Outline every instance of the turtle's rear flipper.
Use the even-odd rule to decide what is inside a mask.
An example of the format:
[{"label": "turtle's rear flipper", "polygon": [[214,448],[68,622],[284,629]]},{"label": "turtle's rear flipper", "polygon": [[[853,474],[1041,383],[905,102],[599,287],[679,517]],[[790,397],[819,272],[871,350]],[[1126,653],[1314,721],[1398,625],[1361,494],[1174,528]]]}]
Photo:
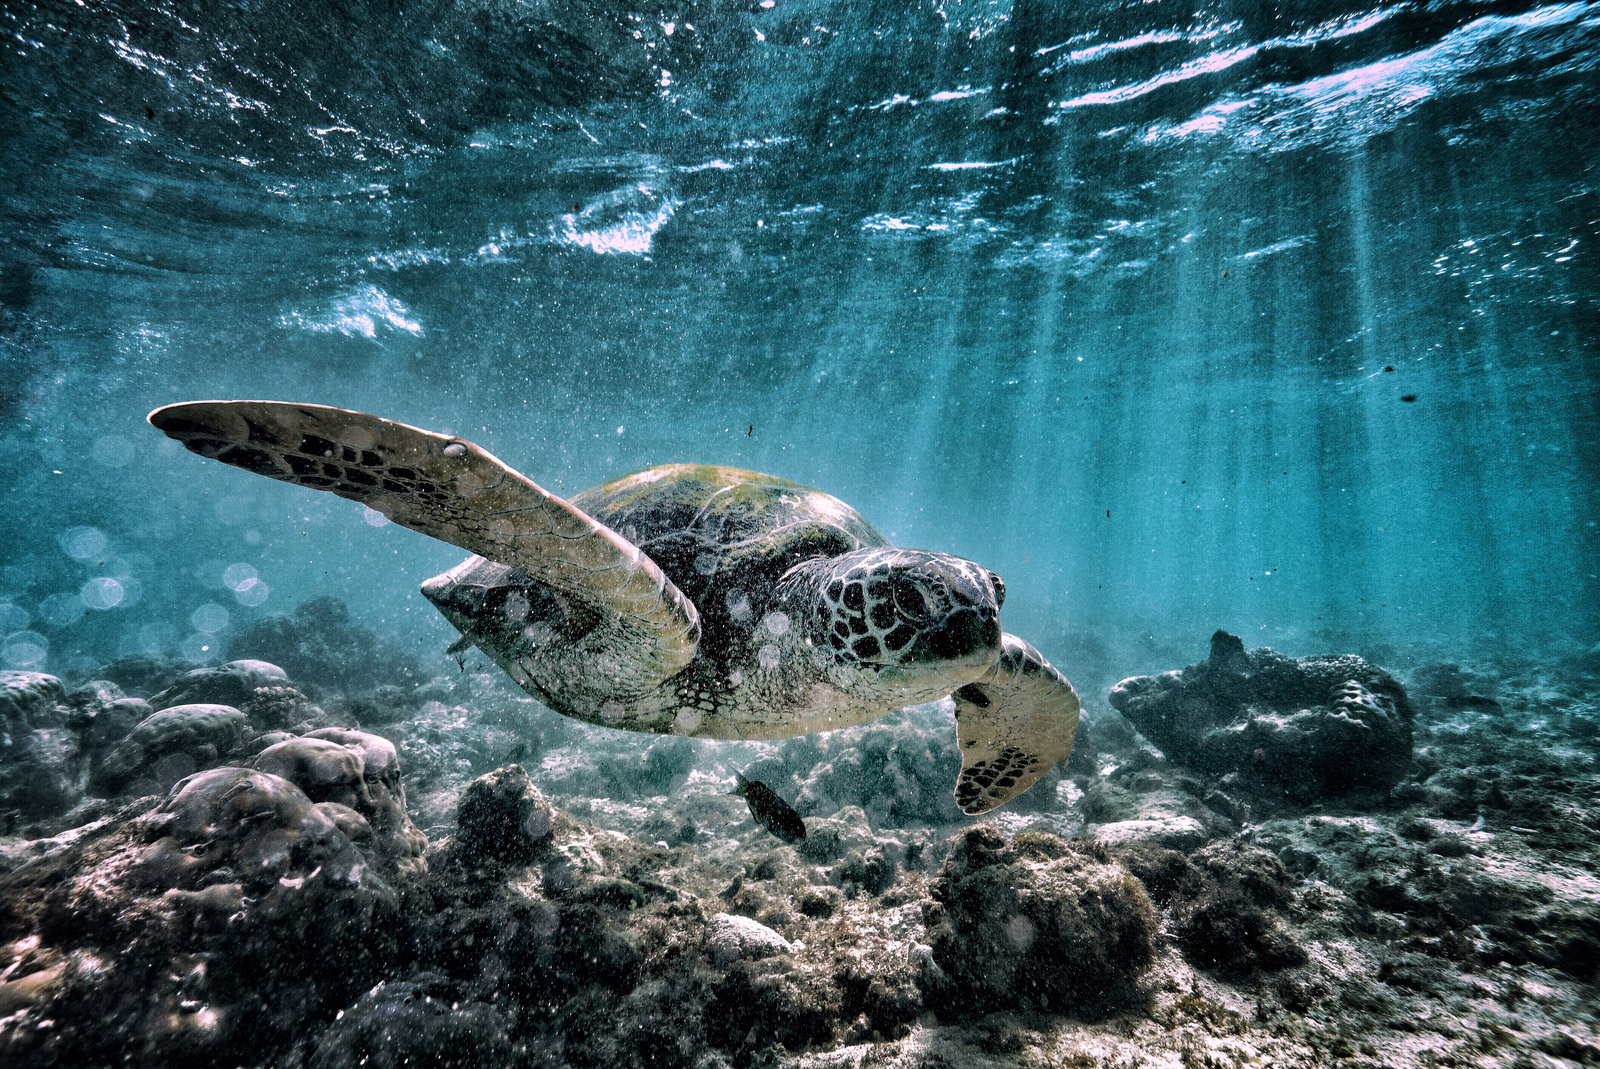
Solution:
[{"label": "turtle's rear flipper", "polygon": [[647,663],[629,665],[632,680],[665,680],[690,662],[698,645],[699,623],[696,608],[639,548],[565,501],[554,496],[473,443],[361,413],[327,406],[258,401],[203,401],[165,406],[149,414],[150,423],[198,454],[269,477],[327,491],[363,503],[401,525],[526,572],[534,578],[626,619],[648,637],[647,648],[624,651]]},{"label": "turtle's rear flipper", "polygon": [[1004,634],[1002,654],[994,669],[982,679],[954,692],[961,766],[955,790],[956,803],[966,815],[984,814],[1022,794],[1057,763],[1071,754],[1079,720],[1080,701],[1069,681],[1032,646],[1014,635]]}]

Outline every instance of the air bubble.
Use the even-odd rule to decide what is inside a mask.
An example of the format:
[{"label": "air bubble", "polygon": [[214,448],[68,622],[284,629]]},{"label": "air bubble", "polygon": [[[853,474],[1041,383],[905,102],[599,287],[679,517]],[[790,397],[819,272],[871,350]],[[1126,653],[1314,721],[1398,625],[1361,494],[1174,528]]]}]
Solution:
[{"label": "air bubble", "polygon": [[790,619],[786,613],[779,611],[768,612],[763,619],[763,625],[773,636],[780,636],[787,632],[790,626]]},{"label": "air bubble", "polygon": [[26,611],[13,603],[0,603],[0,634],[6,634],[25,629],[31,621],[31,615]]},{"label": "air bubble", "polygon": [[180,646],[180,654],[184,660],[191,662],[203,662],[215,659],[216,653],[216,641],[213,635],[197,632],[190,635],[184,639]]},{"label": "air bubble", "polygon": [[444,447],[442,451],[445,456],[452,458],[458,458],[466,455],[467,449],[465,445],[459,442],[452,442]]},{"label": "air bubble", "polygon": [[387,516],[375,509],[370,507],[363,507],[362,517],[365,523],[374,527],[381,527],[387,525],[391,522]]},{"label": "air bubble", "polygon": [[229,622],[229,613],[222,605],[209,602],[198,607],[190,616],[189,621],[196,631],[211,634],[227,629]]},{"label": "air bubble", "polygon": [[695,557],[694,565],[696,572],[701,575],[711,575],[717,570],[718,560],[715,555],[707,553]]},{"label": "air bubble", "polygon": [[270,589],[264,581],[257,578],[251,580],[237,588],[234,593],[237,601],[242,605],[249,607],[259,606],[267,600],[270,594]]},{"label": "air bubble", "polygon": [[758,661],[765,668],[772,669],[778,667],[781,659],[781,655],[778,646],[774,644],[768,644],[761,647],[758,652]]},{"label": "air bubble", "polygon": [[117,607],[124,599],[124,590],[122,584],[112,577],[97,577],[86,581],[80,589],[79,598],[86,608],[98,611],[104,611]]},{"label": "air bubble", "polygon": [[252,565],[245,563],[236,563],[228,566],[223,572],[222,579],[225,586],[237,592],[258,581],[258,572]]},{"label": "air bubble", "polygon": [[51,627],[62,628],[69,626],[82,618],[86,611],[83,602],[77,594],[64,592],[51,595],[43,600],[38,608],[41,621]]},{"label": "air bubble", "polygon": [[105,534],[97,528],[86,526],[78,526],[67,529],[60,537],[60,545],[70,558],[80,561],[86,561],[99,558],[105,551],[108,545],[108,540]]},{"label": "air bubble", "polygon": [[750,617],[752,611],[748,596],[742,591],[736,589],[728,592],[725,598],[725,603],[729,613],[734,620],[742,622]]},{"label": "air bubble", "polygon": [[8,635],[0,649],[0,660],[13,669],[26,669],[42,664],[48,654],[49,640],[44,636],[36,632],[24,630]]}]

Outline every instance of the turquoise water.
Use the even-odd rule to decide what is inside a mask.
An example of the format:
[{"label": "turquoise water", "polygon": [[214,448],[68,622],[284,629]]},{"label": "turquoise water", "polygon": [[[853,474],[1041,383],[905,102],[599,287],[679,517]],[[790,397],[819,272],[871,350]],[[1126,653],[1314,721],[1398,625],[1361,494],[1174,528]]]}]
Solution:
[{"label": "turquoise water", "polygon": [[416,591],[461,554],[342,502],[197,459],[143,423],[151,407],[190,398],[272,398],[345,406],[472,438],[557,494],[669,460],[736,464],[813,484],[851,503],[895,541],[977,559],[1006,578],[1005,622],[1073,676],[1097,681],[1182,662],[1216,626],[1294,652],[1405,647],[1567,653],[1600,639],[1597,374],[1600,4],[853,4],[781,1],[649,7],[305,4],[6,4],[0,15],[0,472],[0,607],[5,663],[80,678],[128,651],[213,660],[251,622],[323,593],[435,663],[454,633]]}]

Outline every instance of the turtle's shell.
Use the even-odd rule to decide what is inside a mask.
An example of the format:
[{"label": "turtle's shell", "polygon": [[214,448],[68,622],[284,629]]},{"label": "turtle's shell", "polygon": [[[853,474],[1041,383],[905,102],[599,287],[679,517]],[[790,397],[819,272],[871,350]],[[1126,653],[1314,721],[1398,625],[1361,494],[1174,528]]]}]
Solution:
[{"label": "turtle's shell", "polygon": [[658,466],[630,474],[578,493],[570,503],[641,548],[700,610],[703,644],[717,650],[734,631],[745,632],[765,614],[768,598],[779,578],[794,565],[814,558],[831,558],[860,548],[889,545],[888,540],[851,507],[823,492],[777,477],[724,466],[675,464]]}]

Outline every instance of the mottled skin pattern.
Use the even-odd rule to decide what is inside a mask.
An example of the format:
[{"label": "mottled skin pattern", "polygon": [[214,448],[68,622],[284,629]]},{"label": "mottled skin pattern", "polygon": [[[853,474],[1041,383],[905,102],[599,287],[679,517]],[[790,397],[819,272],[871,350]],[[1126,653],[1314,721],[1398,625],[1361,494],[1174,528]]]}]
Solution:
[{"label": "mottled skin pattern", "polygon": [[561,501],[471,443],[344,409],[270,402],[198,402],[157,409],[150,422],[194,451],[250,471],[362,501],[397,522],[477,554],[424,584],[423,591],[464,634],[528,691],[561,713],[607,727],[718,738],[780,738],[862,723],[904,706],[954,695],[963,763],[955,794],[964,812],[982,813],[1021,793],[1071,750],[1079,709],[1073,688],[1031,645],[1000,630],[1001,580],[980,565],[943,554],[894,547],[852,509],[825,493],[778,478],[726,467],[670,464],[625,476]]}]

